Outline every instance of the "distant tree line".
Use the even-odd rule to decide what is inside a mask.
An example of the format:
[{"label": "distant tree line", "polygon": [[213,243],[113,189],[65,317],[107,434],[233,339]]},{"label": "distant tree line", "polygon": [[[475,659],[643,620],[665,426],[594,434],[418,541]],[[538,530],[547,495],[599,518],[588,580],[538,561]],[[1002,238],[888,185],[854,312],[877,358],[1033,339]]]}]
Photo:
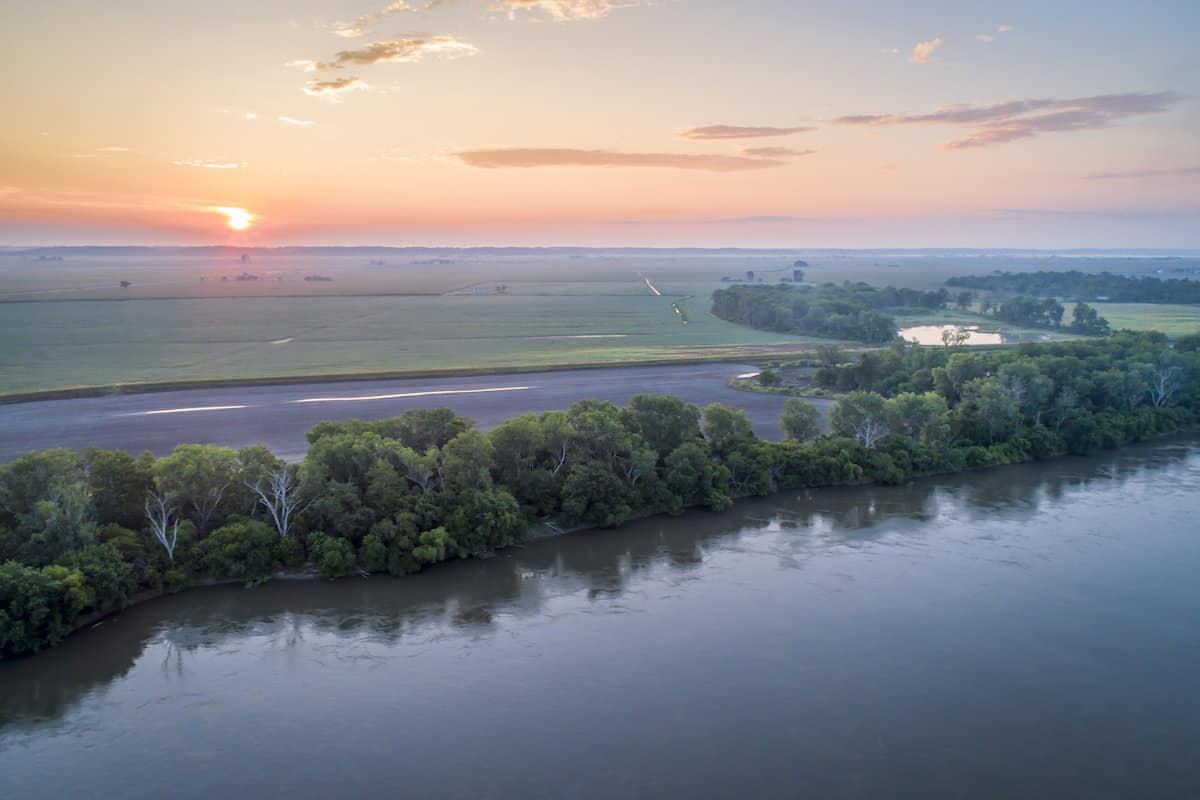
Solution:
[{"label": "distant tree line", "polygon": [[1185,279],[1162,279],[1151,277],[1132,277],[1105,272],[1091,274],[1078,271],[1038,271],[1034,272],[1009,272],[953,277],[946,281],[946,286],[993,292],[1061,298],[1072,301],[1131,303],[1181,304],[1200,304],[1200,281]]},{"label": "distant tree line", "polygon": [[781,421],[789,439],[773,443],[756,438],[744,411],[714,404],[701,409],[671,396],[637,395],[626,409],[601,401],[580,401],[567,410],[520,416],[484,434],[448,409],[417,410],[379,422],[320,423],[308,433],[308,453],[301,464],[284,464],[262,445],[234,450],[210,445],[181,445],[164,458],[98,449],[35,451],[0,467],[0,657],[37,650],[58,641],[92,616],[123,607],[139,594],[177,590],[207,579],[261,582],[281,569],[310,567],[334,577],[360,571],[405,575],[437,562],[483,555],[525,538],[532,524],[546,521],[565,526],[615,526],[635,516],[701,507],[722,511],[735,498],[780,490],[862,482],[898,483],[919,475],[1111,447],[1196,423],[1200,416],[1200,336],[1169,347],[1161,335],[1121,332],[1109,339],[1023,346],[1012,352],[968,353],[952,348],[913,348],[899,343],[817,371],[818,382],[847,392],[831,410],[829,434],[821,435],[815,406],[789,398]]},{"label": "distant tree line", "polygon": [[893,317],[884,312],[943,310],[951,300],[945,288],[935,291],[874,287],[867,284],[846,282],[840,285],[828,283],[817,286],[773,285],[744,285],[715,290],[712,297],[712,311],[718,318],[759,329],[795,334],[861,341],[868,343],[885,343],[896,338],[897,326]]},{"label": "distant tree line", "polygon": [[1035,327],[1056,329],[1061,328],[1076,334],[1094,336],[1107,336],[1111,331],[1109,322],[1094,309],[1084,303],[1074,305],[1071,322],[1064,327],[1063,320],[1065,309],[1062,304],[1052,297],[1038,298],[1019,295],[997,301],[989,297],[980,302],[980,311],[984,314],[991,313],[995,318],[1025,327]]}]

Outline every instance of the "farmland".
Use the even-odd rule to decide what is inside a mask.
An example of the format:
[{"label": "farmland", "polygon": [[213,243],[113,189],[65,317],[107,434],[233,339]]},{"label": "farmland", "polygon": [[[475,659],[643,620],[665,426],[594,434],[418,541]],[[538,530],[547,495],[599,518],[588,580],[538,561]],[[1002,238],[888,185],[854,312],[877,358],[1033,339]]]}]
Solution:
[{"label": "farmland", "polygon": [[[920,289],[938,288],[949,275],[991,270],[1079,266],[1077,259],[740,251],[564,251],[256,250],[243,254],[217,248],[196,250],[58,251],[64,260],[38,260],[34,253],[0,252],[0,394],[131,383],[510,368],[747,356],[770,350],[804,348],[816,340],[755,330],[716,319],[708,313],[710,292],[753,269],[756,279],[772,283],[790,275],[793,260],[805,258],[806,282],[855,280]],[[1173,307],[1157,306],[1158,320],[1181,327],[1196,326],[1183,316],[1163,318]],[[1106,306],[1102,312],[1118,327],[1128,324]],[[654,295],[644,280],[649,276],[662,295]]]}]

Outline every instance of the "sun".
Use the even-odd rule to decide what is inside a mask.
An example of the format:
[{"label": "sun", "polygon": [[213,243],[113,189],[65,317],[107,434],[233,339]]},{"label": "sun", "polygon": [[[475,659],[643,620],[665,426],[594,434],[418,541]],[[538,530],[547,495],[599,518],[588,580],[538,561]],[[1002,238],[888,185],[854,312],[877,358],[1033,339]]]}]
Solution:
[{"label": "sun", "polygon": [[245,209],[237,207],[216,207],[215,210],[227,216],[227,224],[229,228],[235,231],[244,231],[250,228],[255,219],[254,215]]}]

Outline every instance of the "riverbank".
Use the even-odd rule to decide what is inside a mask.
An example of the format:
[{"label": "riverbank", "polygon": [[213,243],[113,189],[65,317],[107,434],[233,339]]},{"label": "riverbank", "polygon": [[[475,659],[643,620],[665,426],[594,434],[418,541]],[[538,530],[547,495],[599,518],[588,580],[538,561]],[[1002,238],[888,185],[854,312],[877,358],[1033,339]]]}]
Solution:
[{"label": "riverbank", "polygon": [[[54,645],[82,631],[91,629],[119,617],[124,611],[170,596],[204,588],[241,585],[250,590],[272,581],[350,581],[382,577],[404,579],[411,577],[390,575],[384,570],[367,571],[359,567],[351,574],[333,576],[325,573],[310,562],[303,567],[278,570],[266,577],[249,581],[241,579],[204,577],[176,589],[143,590],[134,594],[122,608],[90,613],[80,618],[70,633]],[[859,487],[888,485],[869,479],[855,479],[808,487],[779,487],[767,495],[741,495],[731,498],[730,506],[721,512],[706,511],[703,506],[695,505],[675,514],[663,509],[634,514],[616,526],[589,524],[565,526],[554,520],[543,520],[531,523],[525,536],[509,545],[483,554],[485,558],[546,539],[578,536],[602,530],[615,530],[656,518],[671,519],[686,515],[705,513],[713,514],[731,510],[748,501],[774,496],[801,488],[807,491],[837,490]],[[993,470],[1012,470],[1033,462],[1050,463],[1081,457],[1070,453],[1061,453],[1051,457],[1009,464],[990,464],[926,471],[913,475],[904,485],[911,486],[953,475],[978,473]],[[1200,435],[1200,425],[1164,432],[1142,440],[1128,442],[1115,449],[1156,441],[1191,438]],[[39,651],[4,657],[0,655],[0,661],[37,657]],[[422,572],[435,569],[440,565],[434,564],[423,568]],[[448,567],[453,562],[440,562]]]}]

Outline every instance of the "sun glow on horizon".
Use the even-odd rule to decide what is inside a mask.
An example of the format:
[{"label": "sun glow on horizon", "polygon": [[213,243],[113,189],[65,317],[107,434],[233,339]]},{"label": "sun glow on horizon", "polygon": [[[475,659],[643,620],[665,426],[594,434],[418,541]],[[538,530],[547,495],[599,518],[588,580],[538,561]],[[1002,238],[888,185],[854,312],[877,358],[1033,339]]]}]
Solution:
[{"label": "sun glow on horizon", "polygon": [[255,219],[254,215],[245,209],[238,207],[215,207],[214,210],[226,216],[228,227],[235,231],[245,231],[251,226]]}]

